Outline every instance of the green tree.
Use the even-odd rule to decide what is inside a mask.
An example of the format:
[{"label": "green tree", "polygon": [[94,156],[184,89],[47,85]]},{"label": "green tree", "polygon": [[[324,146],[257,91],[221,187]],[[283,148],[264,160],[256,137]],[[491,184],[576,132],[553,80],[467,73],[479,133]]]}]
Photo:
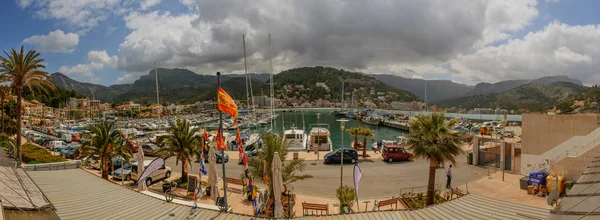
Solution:
[{"label": "green tree", "polygon": [[[286,161],[288,150],[288,143],[284,143],[282,138],[271,133],[263,135],[262,139],[264,142],[263,146],[258,152],[257,157],[250,158],[248,162],[248,167],[250,174],[254,178],[253,180],[264,183],[263,174],[263,161],[266,162],[267,172],[269,180],[273,180],[272,174],[271,165],[275,152],[279,153],[280,160],[282,161],[282,176],[283,184],[288,184],[313,177],[311,175],[301,174],[305,169],[304,159],[294,159],[290,161]],[[272,183],[271,181],[268,188],[272,189]]]},{"label": "green tree", "polygon": [[360,130],[360,135],[363,136],[363,158],[366,158],[367,156],[366,150],[367,148],[367,138],[375,136],[373,130],[368,129],[364,128]]},{"label": "green tree", "polygon": [[[3,119],[4,119],[4,106],[5,100],[7,100],[10,95],[11,91],[11,88],[8,86],[4,85],[0,85],[0,102],[2,107],[1,111],[2,110],[0,118]],[[1,133],[4,133],[4,120],[2,120],[1,127]]]},{"label": "green tree", "polygon": [[17,96],[17,160],[17,166],[20,167],[22,160],[21,138],[22,116],[22,99],[25,87],[29,89],[33,92],[45,92],[54,89],[54,85],[49,82],[49,74],[41,70],[46,67],[43,65],[44,59],[39,58],[40,54],[34,50],[30,50],[26,54],[22,45],[19,51],[18,51],[13,48],[10,52],[4,51],[6,57],[0,56],[0,79],[6,82],[10,82],[13,90]]},{"label": "green tree", "polygon": [[413,152],[415,158],[424,158],[429,160],[429,175],[427,191],[427,205],[434,204],[434,196],[435,176],[436,166],[438,162],[450,161],[452,164],[456,164],[456,156],[463,152],[461,148],[462,140],[460,133],[456,132],[452,132],[452,128],[458,123],[457,119],[448,120],[441,114],[434,113],[430,116],[424,115],[420,115],[410,122],[411,129],[407,137],[407,144]]},{"label": "green tree", "polygon": [[121,156],[128,164],[132,154],[131,149],[127,147],[127,142],[121,132],[116,127],[115,122],[109,122],[105,121],[99,124],[95,124],[89,127],[90,133],[86,133],[83,135],[87,138],[82,138],[83,142],[81,146],[82,152],[82,156],[90,158],[94,155],[98,155],[101,161],[102,178],[108,179],[110,163],[111,163],[111,159],[117,156]]},{"label": "green tree", "polygon": [[200,134],[200,128],[198,127],[192,128],[189,121],[185,119],[179,119],[169,127],[168,131],[171,135],[165,137],[159,142],[166,144],[166,146],[161,148],[157,151],[157,155],[162,155],[163,158],[167,159],[174,156],[176,157],[176,166],[181,161],[182,170],[181,177],[182,182],[187,182],[188,170],[188,164],[191,163],[191,158],[194,156],[199,156],[199,151],[202,138]]},{"label": "green tree", "polygon": [[347,129],[347,131],[350,135],[354,137],[354,146],[351,146],[355,149],[358,149],[358,145],[359,145],[358,141],[358,137],[362,134],[361,133],[362,128],[358,127],[353,127],[355,128],[351,128]]}]

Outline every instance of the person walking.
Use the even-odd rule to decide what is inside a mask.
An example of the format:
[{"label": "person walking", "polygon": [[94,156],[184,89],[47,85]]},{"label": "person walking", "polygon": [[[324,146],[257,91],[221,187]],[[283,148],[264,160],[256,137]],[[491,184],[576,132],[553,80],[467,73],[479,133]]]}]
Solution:
[{"label": "person walking", "polygon": [[451,172],[452,164],[450,164],[446,171],[447,181],[446,188],[451,188],[451,181],[452,177]]}]

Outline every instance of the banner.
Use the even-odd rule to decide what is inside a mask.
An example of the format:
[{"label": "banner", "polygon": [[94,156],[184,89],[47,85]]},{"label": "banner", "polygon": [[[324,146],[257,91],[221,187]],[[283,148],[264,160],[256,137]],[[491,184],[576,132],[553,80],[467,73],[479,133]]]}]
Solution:
[{"label": "banner", "polygon": [[239,157],[242,158],[244,152],[243,150],[243,146],[242,141],[240,135],[239,127],[236,126],[236,142],[238,143],[238,147]]},{"label": "banner", "polygon": [[208,147],[207,149],[208,143],[208,135],[206,127],[206,125],[204,125],[203,141],[203,147],[205,151],[208,151]]},{"label": "banner", "polygon": [[221,127],[219,127],[216,139],[217,146],[217,150],[219,151],[223,151],[221,150],[225,149],[225,145],[223,137],[223,131]]},{"label": "banner", "polygon": [[153,173],[160,169],[161,168],[165,165],[165,162],[163,158],[155,158],[144,170],[143,172],[138,179],[138,184],[144,184],[145,186],[145,179]]},{"label": "banner", "polygon": [[358,196],[359,184],[362,178],[362,173],[358,165],[359,164],[355,164],[354,169],[354,185],[356,197],[357,202],[358,204]]},{"label": "banner", "polygon": [[237,120],[238,110],[234,100],[231,97],[231,96],[220,87],[218,89],[218,95],[217,106],[219,111],[224,112],[230,115],[234,118],[234,124],[237,124]]}]

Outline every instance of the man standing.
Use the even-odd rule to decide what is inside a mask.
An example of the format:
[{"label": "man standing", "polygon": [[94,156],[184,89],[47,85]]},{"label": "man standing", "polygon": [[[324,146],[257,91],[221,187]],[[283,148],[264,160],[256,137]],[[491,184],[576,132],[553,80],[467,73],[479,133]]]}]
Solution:
[{"label": "man standing", "polygon": [[446,188],[451,188],[451,181],[452,177],[451,172],[452,164],[450,164],[446,171],[447,181]]}]

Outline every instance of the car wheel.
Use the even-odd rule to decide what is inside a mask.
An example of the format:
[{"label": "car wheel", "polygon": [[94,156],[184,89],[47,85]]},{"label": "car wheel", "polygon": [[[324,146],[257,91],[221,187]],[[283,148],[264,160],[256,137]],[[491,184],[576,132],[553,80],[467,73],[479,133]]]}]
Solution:
[{"label": "car wheel", "polygon": [[392,158],[388,158],[388,162],[391,162],[389,163],[393,162],[393,159]]},{"label": "car wheel", "polygon": [[412,161],[410,160],[412,159],[409,155],[406,160],[408,161]]},{"label": "car wheel", "polygon": [[170,177],[171,173],[172,172],[166,172],[165,177],[165,179],[168,179]]},{"label": "car wheel", "polygon": [[328,164],[329,162],[330,161],[326,159],[322,162],[325,164]]},{"label": "car wheel", "polygon": [[222,163],[222,159],[221,158],[217,158],[216,163]]},{"label": "car wheel", "polygon": [[151,178],[147,178],[146,181],[146,185],[149,186],[152,184],[152,179]]},{"label": "car wheel", "polygon": [[131,180],[131,176],[130,175],[126,175],[125,177],[125,181],[130,181]]},{"label": "car wheel", "polygon": [[356,164],[358,162],[354,159],[352,159],[351,162],[352,164]]}]

